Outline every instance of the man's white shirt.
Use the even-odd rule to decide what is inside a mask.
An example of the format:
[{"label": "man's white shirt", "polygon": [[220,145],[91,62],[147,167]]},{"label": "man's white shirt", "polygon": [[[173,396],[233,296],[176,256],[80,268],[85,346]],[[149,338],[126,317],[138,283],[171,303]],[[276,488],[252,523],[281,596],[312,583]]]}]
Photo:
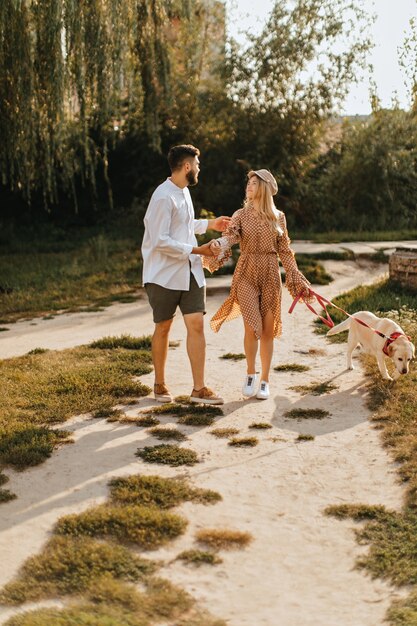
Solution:
[{"label": "man's white shirt", "polygon": [[202,234],[206,232],[208,225],[208,219],[195,220],[192,201],[188,187],[181,189],[168,178],[165,182],[157,187],[152,196],[144,218],[145,231],[142,244],[143,272],[143,284],[154,283],[169,289],[182,290],[188,290],[190,283],[190,267],[199,287],[205,285],[205,279],[200,255],[191,254],[192,249],[197,246],[196,234]]}]

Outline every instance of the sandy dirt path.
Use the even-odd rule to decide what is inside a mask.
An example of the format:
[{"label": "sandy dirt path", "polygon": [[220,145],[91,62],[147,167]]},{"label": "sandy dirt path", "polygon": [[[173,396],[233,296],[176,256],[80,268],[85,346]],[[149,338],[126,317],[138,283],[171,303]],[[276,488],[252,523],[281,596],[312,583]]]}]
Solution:
[{"label": "sandy dirt path", "polygon": [[[105,500],[109,477],[137,473],[191,476],[197,486],[218,490],[224,501],[211,507],[186,503],[180,509],[191,522],[185,535],[167,547],[151,554],[167,561],[160,574],[183,586],[212,613],[225,619],[230,626],[382,626],[387,607],[400,593],[379,580],[372,580],[354,568],[355,559],[364,549],[355,544],[352,521],[341,522],[323,515],[323,509],[329,504],[350,503],[384,504],[395,509],[401,506],[402,490],[397,481],[395,467],[382,447],[378,435],[367,420],[365,379],[359,365],[354,371],[346,372],[344,346],[329,343],[312,331],[312,314],[302,305],[289,317],[290,295],[284,290],[283,308],[284,336],[275,344],[273,365],[294,361],[311,367],[307,373],[272,373],[270,400],[241,400],[240,389],[245,370],[243,363],[218,360],[224,352],[242,352],[242,320],[227,323],[217,336],[207,328],[207,382],[225,397],[224,414],[215,425],[239,427],[241,433],[259,436],[259,446],[249,449],[236,449],[207,433],[209,428],[181,427],[190,437],[183,445],[197,451],[202,462],[188,470],[147,465],[133,456],[138,446],[160,443],[142,429],[79,416],[65,426],[73,430],[75,443],[59,450],[45,464],[21,473],[8,471],[17,500],[1,506],[0,531],[0,586],[10,580],[27,557],[40,550],[56,520],[65,513],[78,512]],[[106,335],[129,333],[139,335],[152,332],[152,321],[146,300],[135,304],[116,305],[100,313],[58,316],[54,319],[17,323],[1,339],[1,357],[22,354],[35,347],[66,348]],[[172,560],[181,550],[193,547],[196,529],[224,526],[250,532],[255,539],[245,551],[223,553],[223,565],[194,569]],[[185,332],[180,316],[174,323],[172,335],[181,345],[169,351],[167,379],[174,394],[190,393],[190,372],[185,353]],[[327,263],[336,280],[319,292],[329,297],[380,276],[381,270],[358,266],[353,263]],[[332,414],[328,419],[298,421],[285,419],[284,412],[293,407],[323,408]],[[289,386],[330,380],[338,386],[330,395],[302,396]],[[207,298],[208,317],[212,315],[224,299],[225,278],[215,283],[219,289]],[[255,432],[247,428],[252,421],[269,421],[274,428]],[[128,415],[152,403],[146,398],[128,409]],[[316,435],[314,441],[295,443],[299,433]],[[0,624],[16,611],[1,607]],[[309,356],[309,348],[324,348],[325,356]],[[152,373],[141,378],[146,383],[152,383]]]}]

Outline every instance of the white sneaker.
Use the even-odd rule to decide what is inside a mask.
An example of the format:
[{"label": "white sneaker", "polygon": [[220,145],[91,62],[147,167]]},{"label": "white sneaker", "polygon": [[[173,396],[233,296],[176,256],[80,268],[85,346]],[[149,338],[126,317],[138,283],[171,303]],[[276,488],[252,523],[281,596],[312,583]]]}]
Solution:
[{"label": "white sneaker", "polygon": [[245,377],[244,383],[242,388],[242,392],[243,396],[250,397],[254,395],[255,393],[255,386],[257,379],[257,375],[255,374],[250,374]]},{"label": "white sneaker", "polygon": [[265,381],[261,381],[259,387],[258,391],[255,398],[265,400],[269,398],[270,394],[269,389],[269,383]]}]

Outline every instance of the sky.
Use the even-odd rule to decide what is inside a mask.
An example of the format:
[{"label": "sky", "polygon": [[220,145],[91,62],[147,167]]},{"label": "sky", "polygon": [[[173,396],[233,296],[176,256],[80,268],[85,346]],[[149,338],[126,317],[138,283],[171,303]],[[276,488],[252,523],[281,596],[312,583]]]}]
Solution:
[{"label": "sky", "polygon": [[[377,93],[383,106],[389,107],[395,96],[403,108],[408,108],[410,104],[409,88],[406,84],[406,76],[399,63],[398,48],[402,46],[407,33],[410,34],[410,17],[417,17],[417,0],[363,0],[364,7],[371,14],[376,13],[376,20],[369,32],[375,46],[368,58],[374,69],[372,78],[376,85]],[[255,33],[260,32],[274,3],[274,0],[226,0],[228,15],[228,33],[240,41],[244,41],[244,37],[239,31],[249,28]],[[363,74],[358,85],[352,85],[350,92],[342,108],[341,113],[346,115],[369,114],[371,110],[369,93],[371,85],[369,75]]]}]

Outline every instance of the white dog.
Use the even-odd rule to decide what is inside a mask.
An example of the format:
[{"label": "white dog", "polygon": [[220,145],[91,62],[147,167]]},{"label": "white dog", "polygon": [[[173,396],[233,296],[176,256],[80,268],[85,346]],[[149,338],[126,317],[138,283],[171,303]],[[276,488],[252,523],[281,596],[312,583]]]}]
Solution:
[{"label": "white dog", "polygon": [[[333,335],[349,329],[347,349],[347,369],[353,369],[352,360],[352,352],[360,343],[364,351],[376,357],[379,369],[384,380],[393,380],[386,369],[385,356],[391,357],[395,366],[394,377],[398,378],[401,374],[407,374],[409,370],[409,364],[415,353],[415,347],[398,324],[387,318],[379,318],[370,312],[360,311],[328,331],[327,335]],[[372,328],[368,328],[351,318],[358,318]],[[375,330],[383,335],[382,338]]]}]

